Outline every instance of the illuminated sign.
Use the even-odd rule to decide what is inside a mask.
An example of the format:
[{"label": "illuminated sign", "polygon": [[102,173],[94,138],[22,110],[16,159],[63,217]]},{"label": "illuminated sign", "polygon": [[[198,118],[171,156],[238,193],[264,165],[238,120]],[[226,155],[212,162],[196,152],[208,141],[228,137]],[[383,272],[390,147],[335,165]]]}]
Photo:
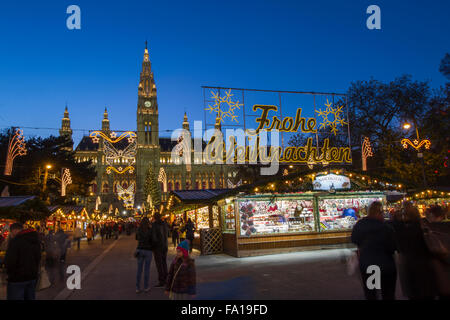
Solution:
[{"label": "illuminated sign", "polygon": [[329,174],[327,175],[317,176],[313,182],[313,190],[324,190],[326,191],[340,189],[350,189],[351,187],[351,183],[349,177],[333,174]]}]

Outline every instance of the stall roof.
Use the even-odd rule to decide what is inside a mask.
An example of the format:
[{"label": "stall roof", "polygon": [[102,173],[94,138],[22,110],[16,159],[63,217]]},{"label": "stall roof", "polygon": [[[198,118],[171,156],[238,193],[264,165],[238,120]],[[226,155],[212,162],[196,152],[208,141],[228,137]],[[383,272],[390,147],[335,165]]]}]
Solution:
[{"label": "stall roof", "polygon": [[18,206],[26,202],[26,201],[34,199],[37,196],[11,196],[9,197],[0,197],[0,207],[13,207]]},{"label": "stall roof", "polygon": [[49,211],[52,213],[53,213],[59,209],[61,209],[64,213],[65,214],[69,214],[73,211],[77,214],[82,213],[84,208],[86,208],[83,206],[48,206]]},{"label": "stall roof", "polygon": [[216,197],[223,195],[232,190],[233,189],[207,189],[203,190],[192,190],[176,191],[172,191],[173,194],[182,201],[194,201],[192,202],[199,201],[210,200]]}]

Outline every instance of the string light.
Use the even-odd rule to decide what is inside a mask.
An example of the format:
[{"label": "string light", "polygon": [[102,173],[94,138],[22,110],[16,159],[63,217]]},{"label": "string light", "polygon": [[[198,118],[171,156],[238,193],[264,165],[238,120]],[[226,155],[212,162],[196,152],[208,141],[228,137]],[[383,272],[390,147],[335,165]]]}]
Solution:
[{"label": "string light", "polygon": [[431,144],[431,143],[429,140],[425,139],[420,141],[420,142],[416,139],[412,142],[408,139],[406,138],[401,140],[401,144],[402,144],[404,149],[408,149],[408,145],[412,147],[417,151],[424,145],[425,145],[425,149],[429,149]]},{"label": "string light", "polygon": [[367,171],[367,164],[366,159],[373,156],[372,147],[371,149],[370,141],[368,137],[364,137],[362,145],[362,169],[363,171]]},{"label": "string light", "polygon": [[72,178],[71,180],[70,170],[67,168],[63,170],[63,172],[61,180],[61,195],[63,198],[66,194],[66,189],[67,185],[72,184]]},{"label": "string light", "polygon": [[14,159],[18,156],[22,156],[26,154],[26,149],[25,140],[23,135],[23,131],[19,129],[17,129],[14,135],[10,141],[8,146],[8,150],[7,154],[5,167],[4,174],[6,176],[8,176],[12,174],[13,163]]}]

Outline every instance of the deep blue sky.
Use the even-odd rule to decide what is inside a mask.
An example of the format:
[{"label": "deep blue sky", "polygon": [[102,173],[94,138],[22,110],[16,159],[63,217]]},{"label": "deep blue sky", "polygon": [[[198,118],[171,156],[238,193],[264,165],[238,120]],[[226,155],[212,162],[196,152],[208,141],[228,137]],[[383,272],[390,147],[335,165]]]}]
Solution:
[{"label": "deep blue sky", "polygon": [[[332,0],[300,1],[118,1],[1,1],[0,10],[0,128],[12,125],[38,127],[59,128],[66,100],[74,129],[99,129],[104,107],[108,106],[112,129],[136,129],[137,89],[145,39],[149,41],[150,56],[158,90],[161,130],[179,128],[182,120],[183,111],[187,110],[190,121],[203,119],[203,99],[201,85],[288,90],[345,92],[352,81],[374,78],[385,82],[408,72],[417,80],[429,80],[433,87],[443,86],[445,79],[438,71],[439,62],[446,52],[450,52],[449,32],[450,28],[450,1],[336,1]],[[66,27],[66,9],[71,3],[81,7],[81,30],[70,31]],[[382,30],[367,30],[366,25],[366,8],[372,4],[380,5]],[[24,130],[29,135],[58,134],[55,130]],[[77,141],[84,132],[75,130],[74,137]]]}]

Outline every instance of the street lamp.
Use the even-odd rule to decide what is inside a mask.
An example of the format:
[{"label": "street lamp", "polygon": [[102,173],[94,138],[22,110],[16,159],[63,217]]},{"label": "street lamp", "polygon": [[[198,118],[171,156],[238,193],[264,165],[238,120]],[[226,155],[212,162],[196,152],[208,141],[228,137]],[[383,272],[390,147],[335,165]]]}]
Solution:
[{"label": "street lamp", "polygon": [[48,170],[52,168],[53,167],[49,164],[48,163],[45,167],[44,179],[43,184],[43,192],[45,192],[46,188],[47,181],[48,177]]},{"label": "street lamp", "polygon": [[[430,140],[424,139],[425,140],[420,140],[418,128],[418,127],[416,122],[414,118],[413,120],[416,133],[416,139],[412,142],[409,138],[405,138],[401,140],[401,144],[403,145],[404,149],[408,149],[408,145],[414,148],[417,152],[417,157],[423,159],[421,160],[422,166],[422,171],[423,177],[424,187],[427,187],[426,174],[425,176],[424,164],[423,153],[420,152],[420,148],[424,145],[425,149],[429,149],[431,144]],[[403,125],[403,129],[407,130],[411,128],[411,125],[408,123],[406,121]]]}]

